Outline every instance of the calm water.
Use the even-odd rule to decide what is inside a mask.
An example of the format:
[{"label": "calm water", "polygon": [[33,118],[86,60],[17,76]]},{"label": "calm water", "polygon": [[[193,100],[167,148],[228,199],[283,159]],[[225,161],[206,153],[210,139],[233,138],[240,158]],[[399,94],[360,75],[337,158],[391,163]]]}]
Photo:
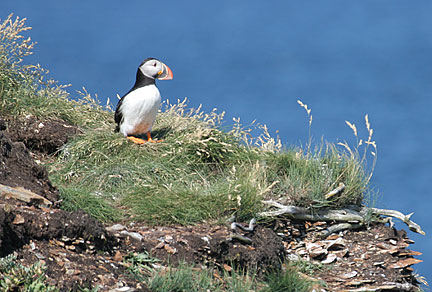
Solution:
[{"label": "calm water", "polygon": [[345,124],[345,119],[353,122],[364,131],[364,114],[369,114],[378,148],[378,163],[371,183],[382,194],[377,207],[397,209],[405,213],[415,212],[413,219],[419,223],[427,233],[427,237],[408,233],[417,243],[411,248],[425,253],[419,257],[426,262],[414,267],[432,282],[431,227],[431,175],[432,79],[432,2],[428,1],[349,1],[310,1],[306,3],[290,1],[255,2],[251,1],[220,1],[204,4],[200,1],[179,2],[173,1],[156,2],[130,1],[126,4],[104,1],[88,1],[84,3],[62,3],[58,1],[31,1],[1,0],[0,5],[0,18],[4,19],[9,13],[28,18],[28,24],[34,28],[29,35],[38,43],[34,54],[27,62],[37,62],[51,71],[51,77],[63,83],[72,83],[71,92],[85,86],[89,92],[98,94],[101,100],[115,99],[117,94],[123,95],[133,85],[137,65],[147,56],[158,57],[174,70],[174,80],[158,83],[163,96],[172,100],[189,97],[191,107],[203,104],[206,111],[216,107],[227,112],[227,122],[233,117],[240,117],[245,125],[255,120],[268,125],[273,134],[277,129],[281,138],[286,145],[306,143],[308,130],[306,113],[295,102],[300,99],[312,108],[313,119],[312,134],[316,140],[325,139],[333,142],[343,140],[354,142],[352,132]]}]

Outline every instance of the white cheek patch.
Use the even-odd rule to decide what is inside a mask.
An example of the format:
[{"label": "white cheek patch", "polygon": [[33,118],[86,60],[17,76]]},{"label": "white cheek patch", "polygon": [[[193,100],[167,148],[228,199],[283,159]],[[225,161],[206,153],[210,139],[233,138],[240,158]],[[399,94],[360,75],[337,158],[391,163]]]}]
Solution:
[{"label": "white cheek patch", "polygon": [[144,65],[140,67],[141,72],[146,76],[150,78],[154,78],[155,74],[157,73],[156,68],[152,66],[148,66],[148,65],[146,66]]}]

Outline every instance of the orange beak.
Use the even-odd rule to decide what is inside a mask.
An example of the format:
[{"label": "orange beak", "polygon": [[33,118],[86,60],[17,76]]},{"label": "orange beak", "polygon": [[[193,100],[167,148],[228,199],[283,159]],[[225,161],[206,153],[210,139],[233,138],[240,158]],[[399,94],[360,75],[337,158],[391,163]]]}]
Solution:
[{"label": "orange beak", "polygon": [[173,79],[173,75],[172,71],[168,66],[163,63],[162,64],[163,69],[159,72],[157,79],[162,80],[169,80]]}]

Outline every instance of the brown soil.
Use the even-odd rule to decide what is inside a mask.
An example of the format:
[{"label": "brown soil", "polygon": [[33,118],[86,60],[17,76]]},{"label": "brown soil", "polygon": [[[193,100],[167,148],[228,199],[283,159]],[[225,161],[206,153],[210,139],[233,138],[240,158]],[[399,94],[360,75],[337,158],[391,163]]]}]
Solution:
[{"label": "brown soil", "polygon": [[[411,241],[403,234],[383,225],[374,226],[367,230],[343,232],[332,239],[342,238],[343,242],[328,248],[328,243],[318,237],[319,231],[326,227],[326,223],[290,222],[273,222],[272,226],[259,226],[251,233],[243,234],[252,240],[250,244],[232,239],[229,227],[224,225],[209,225],[158,227],[150,227],[137,223],[109,226],[104,226],[83,212],[68,212],[54,207],[48,208],[14,199],[10,197],[0,196],[0,257],[13,253],[17,255],[18,260],[27,266],[39,260],[46,264],[48,282],[63,291],[76,291],[82,288],[100,286],[100,291],[149,291],[142,282],[132,276],[128,269],[131,265],[126,259],[132,254],[146,252],[162,260],[161,265],[183,261],[201,266],[214,266],[227,271],[234,266],[258,271],[258,277],[271,269],[281,267],[282,262],[293,255],[314,263],[322,263],[333,254],[336,260],[313,272],[312,278],[324,281],[323,291],[337,291],[368,287],[386,287],[387,291],[411,291],[416,284],[410,266],[414,253],[406,249]],[[76,128],[59,121],[43,121],[30,117],[23,121],[0,120],[0,184],[11,186],[21,186],[54,202],[58,200],[58,192],[50,182],[46,170],[36,162],[34,158],[41,159],[46,155],[53,155],[73,135],[80,131]],[[311,250],[312,244],[326,246],[326,253],[319,254]],[[398,288],[390,288],[389,282],[396,283]]]},{"label": "brown soil", "polygon": [[0,122],[0,124],[7,125],[6,130],[9,136],[12,141],[21,142],[33,153],[40,154],[54,154],[73,136],[80,133],[79,129],[60,120],[43,120],[30,116],[29,116],[24,119],[17,119]]},{"label": "brown soil", "polygon": [[0,133],[0,183],[6,185],[13,187],[21,186],[38,194],[46,198],[51,201],[56,201],[58,196],[58,192],[48,179],[48,173],[45,168],[37,164],[30,152],[24,143],[11,140],[9,133],[5,129],[5,121],[0,119],[0,129],[4,129]]}]

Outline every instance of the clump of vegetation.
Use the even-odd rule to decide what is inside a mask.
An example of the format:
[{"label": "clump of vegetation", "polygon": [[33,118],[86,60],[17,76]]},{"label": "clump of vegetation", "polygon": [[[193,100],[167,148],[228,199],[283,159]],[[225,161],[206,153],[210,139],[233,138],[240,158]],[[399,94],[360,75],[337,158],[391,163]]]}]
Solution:
[{"label": "clump of vegetation", "polygon": [[108,111],[104,110],[106,107],[101,106],[84,90],[79,93],[80,98],[76,99],[71,99],[66,89],[69,85],[60,85],[53,80],[47,78],[48,71],[44,69],[39,65],[32,65],[24,64],[23,60],[26,56],[31,55],[35,43],[31,41],[30,37],[25,38],[21,35],[32,28],[25,26],[25,18],[21,19],[17,16],[14,20],[11,13],[0,25],[0,113],[5,116],[21,117],[29,115],[50,119],[57,118],[73,124],[85,127],[95,126],[101,123],[107,123],[111,115]]},{"label": "clump of vegetation", "polygon": [[15,255],[10,255],[0,259],[0,285],[1,291],[45,292],[54,291],[58,290],[54,287],[45,284],[45,267],[39,261],[28,267],[24,266],[17,261]]},{"label": "clump of vegetation", "polygon": [[151,256],[148,252],[145,251],[140,253],[129,253],[124,259],[125,264],[127,265],[129,274],[135,278],[140,281],[145,281],[154,270],[154,265],[162,261]]},{"label": "clump of vegetation", "polygon": [[[367,190],[369,178],[356,152],[348,152],[332,144],[327,144],[313,151],[305,152],[301,149],[280,150],[275,146],[279,144],[265,132],[259,140],[251,141],[247,130],[236,124],[234,130],[224,131],[220,128],[223,114],[206,114],[198,110],[187,110],[185,100],[173,105],[166,102],[164,111],[159,114],[154,131],[156,137],[164,139],[163,143],[136,146],[112,131],[113,125],[108,123],[105,128],[84,129],[84,134],[77,137],[65,147],[52,167],[55,171],[51,178],[63,189],[65,204],[75,206],[73,194],[85,193],[88,200],[102,200],[107,210],[121,206],[124,216],[154,224],[178,223],[187,224],[210,219],[218,219],[235,214],[242,219],[250,218],[262,208],[261,199],[273,199],[299,206],[312,206],[316,208],[331,206],[337,207],[349,204],[361,204],[364,194]],[[342,182],[347,186],[345,192],[334,201],[326,200],[324,196]],[[92,204],[81,204],[80,207],[102,220],[116,217],[97,214],[100,204],[93,210]],[[76,191],[70,192],[71,187]]]},{"label": "clump of vegetation", "polygon": [[274,292],[293,291],[304,292],[311,291],[312,286],[313,282],[307,280],[300,277],[296,270],[292,269],[288,269],[285,271],[276,271],[268,275],[267,280],[267,287],[261,291],[266,292]]}]

